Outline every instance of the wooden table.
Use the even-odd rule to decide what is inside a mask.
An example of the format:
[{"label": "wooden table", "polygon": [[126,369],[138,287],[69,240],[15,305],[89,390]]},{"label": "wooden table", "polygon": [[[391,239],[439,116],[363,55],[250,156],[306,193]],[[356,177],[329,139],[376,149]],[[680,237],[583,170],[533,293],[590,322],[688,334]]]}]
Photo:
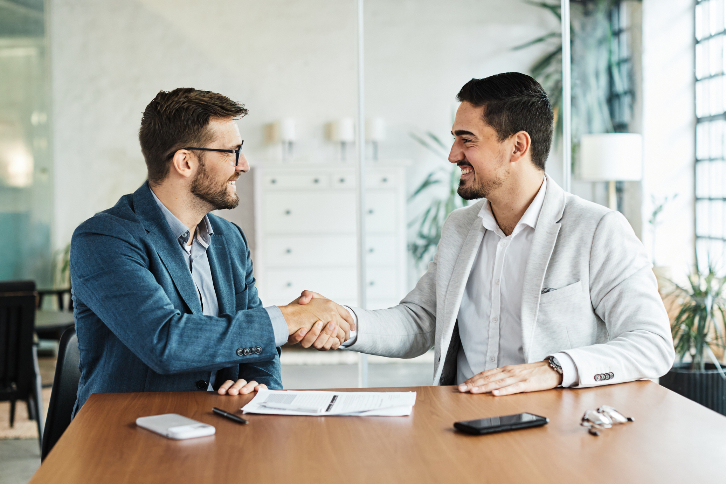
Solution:
[{"label": "wooden table", "polygon": [[[726,456],[726,418],[651,382],[647,381],[578,390],[556,390],[503,397],[460,394],[452,387],[417,387],[379,390],[419,392],[411,417],[291,417],[248,415],[249,425],[240,425],[212,414],[214,405],[234,413],[252,397],[220,396],[206,392],[168,393],[93,394],[32,479],[30,483],[217,483],[239,482],[272,483],[436,483],[665,483],[675,482],[714,483],[724,481],[723,463]],[[171,441],[134,425],[136,417],[175,412],[216,426],[216,436],[182,441]],[[483,436],[458,434],[451,426],[454,421],[517,413],[526,411],[549,417],[550,423],[543,427]],[[636,422],[617,426],[594,438],[579,423],[584,411],[609,403]]]}]

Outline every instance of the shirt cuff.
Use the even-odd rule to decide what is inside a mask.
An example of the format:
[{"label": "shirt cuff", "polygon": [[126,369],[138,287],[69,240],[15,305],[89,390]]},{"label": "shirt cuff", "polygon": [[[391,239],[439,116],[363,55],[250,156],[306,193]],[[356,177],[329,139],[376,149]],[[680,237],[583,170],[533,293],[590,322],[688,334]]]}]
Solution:
[{"label": "shirt cuff", "polygon": [[357,330],[350,330],[350,338],[340,346],[343,348],[347,348],[354,344],[357,339],[358,319],[356,314],[351,308],[347,306],[342,306],[347,309],[354,321]]},{"label": "shirt cuff", "polygon": [[287,343],[289,335],[289,331],[288,326],[280,309],[276,306],[264,307],[270,318],[273,328],[276,346],[280,347]]},{"label": "shirt cuff", "polygon": [[573,359],[566,353],[557,353],[553,355],[556,358],[562,369],[563,380],[561,386],[565,388],[574,386],[574,385],[579,383],[579,374]]}]

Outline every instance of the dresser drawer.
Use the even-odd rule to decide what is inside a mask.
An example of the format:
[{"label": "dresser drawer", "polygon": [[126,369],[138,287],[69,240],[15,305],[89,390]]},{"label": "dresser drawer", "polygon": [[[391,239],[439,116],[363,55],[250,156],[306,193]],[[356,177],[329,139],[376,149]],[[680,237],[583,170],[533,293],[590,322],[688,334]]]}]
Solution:
[{"label": "dresser drawer", "polygon": [[399,182],[397,173],[395,171],[375,170],[366,174],[366,184],[367,188],[388,188],[395,187]]},{"label": "dresser drawer", "polygon": [[265,272],[264,280],[260,281],[264,291],[260,296],[265,304],[286,304],[298,297],[303,290],[308,289],[319,293],[333,300],[355,300],[357,296],[356,286],[356,268],[347,268],[339,269],[327,268],[314,270],[308,269],[301,270],[297,269],[271,269]]},{"label": "dresser drawer", "polygon": [[397,291],[398,286],[395,269],[379,268],[372,268],[367,271],[366,277],[367,281],[366,286],[366,293],[367,299],[373,300],[378,299],[394,299],[398,296]]},{"label": "dresser drawer", "polygon": [[335,172],[331,174],[331,184],[332,188],[353,188],[357,186],[356,180],[356,176],[355,172],[351,171],[346,171],[344,172]]},{"label": "dresser drawer", "polygon": [[396,262],[396,253],[399,252],[398,239],[396,236],[377,235],[370,235],[366,237],[366,262],[367,266],[373,266],[392,267]]},{"label": "dresser drawer", "polygon": [[265,231],[270,234],[301,234],[305,235],[355,233],[356,229],[356,197],[355,192],[347,192],[323,193],[303,191],[287,191],[283,192],[272,192],[264,194],[262,212],[262,225]]},{"label": "dresser drawer", "polygon": [[377,191],[370,192],[366,198],[366,233],[395,233],[397,228],[396,213],[398,209],[395,191]]},{"label": "dresser drawer", "polygon": [[330,187],[330,174],[291,174],[269,175],[263,176],[263,187],[270,189],[303,188],[326,188]]},{"label": "dresser drawer", "polygon": [[357,243],[355,235],[343,236],[330,235],[326,237],[296,236],[281,236],[271,236],[266,240],[264,248],[264,259],[267,267],[282,267],[286,268],[305,267],[338,267],[343,266],[356,267],[357,261]]}]

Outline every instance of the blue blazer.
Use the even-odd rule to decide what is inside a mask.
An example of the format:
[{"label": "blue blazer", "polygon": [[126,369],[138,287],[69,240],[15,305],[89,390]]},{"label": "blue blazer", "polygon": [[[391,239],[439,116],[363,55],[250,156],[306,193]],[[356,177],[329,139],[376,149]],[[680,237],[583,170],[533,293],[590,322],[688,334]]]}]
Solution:
[{"label": "blue blazer", "polygon": [[218,371],[215,385],[240,378],[266,384],[271,389],[282,389],[279,356],[270,319],[259,298],[255,283],[247,240],[239,227],[219,217],[208,214],[214,233],[207,252],[219,307],[219,317],[204,316],[194,283],[181,248],[153,197],[146,182],[133,194],[123,196],[115,206],[88,219],[75,230],[71,245],[71,277],[81,373],[74,415],[92,393],[109,392],[175,391],[206,390],[212,371]]}]

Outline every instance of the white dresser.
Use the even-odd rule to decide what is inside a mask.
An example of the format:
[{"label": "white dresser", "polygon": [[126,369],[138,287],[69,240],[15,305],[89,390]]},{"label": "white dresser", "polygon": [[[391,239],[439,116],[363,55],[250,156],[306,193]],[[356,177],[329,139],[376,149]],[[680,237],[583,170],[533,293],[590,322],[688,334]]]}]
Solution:
[{"label": "white dresser", "polygon": [[[258,289],[264,305],[284,305],[296,298],[303,289],[314,290],[342,304],[357,305],[358,285],[357,264],[356,181],[354,164],[269,164],[255,166],[252,170],[254,182],[254,263]],[[406,293],[406,204],[404,170],[406,163],[369,162],[367,166],[366,207],[367,305],[370,310],[396,305]]]}]

